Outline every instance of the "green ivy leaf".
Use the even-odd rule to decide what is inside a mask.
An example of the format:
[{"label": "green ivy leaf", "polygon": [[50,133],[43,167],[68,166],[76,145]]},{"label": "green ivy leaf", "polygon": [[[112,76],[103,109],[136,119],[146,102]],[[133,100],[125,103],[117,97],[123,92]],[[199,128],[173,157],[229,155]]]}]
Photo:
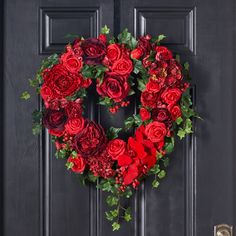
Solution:
[{"label": "green ivy leaf", "polygon": [[168,157],[166,157],[160,160],[164,161],[163,162],[164,167],[170,166],[169,165],[169,161],[170,161]]},{"label": "green ivy leaf", "polygon": [[128,117],[124,122],[125,130],[128,130],[134,126],[135,122],[133,117]]},{"label": "green ivy leaf", "polygon": [[161,179],[165,177],[166,175],[166,174],[165,170],[161,170],[158,174],[158,177]]},{"label": "green ivy leaf", "polygon": [[122,130],[122,128],[118,128],[110,127],[107,133],[107,136],[109,140],[110,140],[114,139],[118,137],[118,133]]},{"label": "green ivy leaf", "polygon": [[28,91],[24,91],[21,95],[20,97],[22,100],[26,100],[30,99],[31,96]]},{"label": "green ivy leaf", "polygon": [[175,59],[179,64],[180,62],[180,55],[178,54],[176,54]]},{"label": "green ivy leaf", "polygon": [[167,154],[171,153],[172,152],[174,148],[175,142],[173,137],[170,137],[172,138],[168,138],[166,141],[165,146],[164,148]]},{"label": "green ivy leaf", "polygon": [[178,124],[176,125],[180,125],[183,121],[182,117],[178,117],[175,122]]},{"label": "green ivy leaf", "polygon": [[144,81],[141,79],[139,79],[137,80],[138,84],[138,89],[141,91],[145,90],[146,86]]},{"label": "green ivy leaf", "polygon": [[113,221],[114,217],[113,216],[110,212],[105,212],[106,218],[108,221]]},{"label": "green ivy leaf", "polygon": [[125,210],[124,219],[127,223],[128,222],[132,220],[131,212],[131,208],[130,207]]},{"label": "green ivy leaf", "polygon": [[74,165],[74,163],[70,162],[68,162],[65,164],[67,168],[67,170],[71,169]]},{"label": "green ivy leaf", "polygon": [[158,180],[154,179],[152,183],[152,187],[154,188],[158,188],[160,184]]},{"label": "green ivy leaf", "polygon": [[158,35],[157,43],[158,41],[158,43],[166,38],[166,36],[162,34],[160,35]]},{"label": "green ivy leaf", "polygon": [[119,200],[119,198],[115,196],[111,195],[109,195],[106,200],[107,204],[110,206],[114,206],[118,204]]},{"label": "green ivy leaf", "polygon": [[106,106],[112,106],[113,104],[113,102],[111,98],[107,97],[100,97],[99,100],[98,104]]},{"label": "green ivy leaf", "polygon": [[42,115],[43,117],[42,111],[35,110],[34,112],[33,110],[32,117],[33,123],[39,123],[40,124],[42,119]]},{"label": "green ivy leaf", "polygon": [[112,225],[113,231],[116,231],[120,229],[120,224],[116,222],[115,221]]},{"label": "green ivy leaf", "polygon": [[86,78],[94,78],[95,76],[94,71],[94,67],[92,66],[86,65],[85,64],[81,70],[82,75]]},{"label": "green ivy leaf", "polygon": [[98,179],[98,177],[96,176],[94,176],[94,174],[90,172],[89,171],[87,178],[88,176],[88,180],[91,182],[95,183]]},{"label": "green ivy leaf", "polygon": [[181,140],[185,137],[186,133],[185,132],[182,128],[180,128],[177,133],[177,134]]},{"label": "green ivy leaf", "polygon": [[37,135],[40,134],[40,133],[42,129],[42,125],[38,123],[33,123],[32,126],[32,131],[33,135]]},{"label": "green ivy leaf", "polygon": [[133,115],[135,124],[138,126],[140,126],[142,124],[142,120],[139,114],[137,115]]},{"label": "green ivy leaf", "polygon": [[184,69],[187,71],[189,71],[189,64],[190,63],[186,62],[184,64]]},{"label": "green ivy leaf", "polygon": [[160,165],[158,164],[157,163],[154,167],[149,170],[149,174],[158,174],[161,170],[160,169]]},{"label": "green ivy leaf", "polygon": [[103,25],[105,26],[101,28],[101,34],[109,34],[110,33],[110,29],[106,26],[108,25]]}]

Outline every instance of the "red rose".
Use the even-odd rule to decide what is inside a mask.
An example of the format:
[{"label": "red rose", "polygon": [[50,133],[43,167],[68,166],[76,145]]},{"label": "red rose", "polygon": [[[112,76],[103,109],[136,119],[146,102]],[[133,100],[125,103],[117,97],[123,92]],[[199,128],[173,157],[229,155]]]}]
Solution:
[{"label": "red rose", "polygon": [[112,62],[117,61],[119,58],[120,60],[121,54],[121,50],[119,45],[117,44],[110,44],[107,48],[107,55],[106,55],[108,59]]},{"label": "red rose", "polygon": [[115,140],[111,140],[108,144],[107,149],[108,154],[112,157],[113,160],[117,160],[117,158],[125,152],[126,148],[126,144],[123,140],[119,139],[113,139]]},{"label": "red rose", "polygon": [[156,108],[152,110],[152,120],[161,122],[165,123],[165,124],[169,129],[172,125],[172,122],[170,114],[168,110],[164,108]]},{"label": "red rose", "polygon": [[100,86],[98,81],[97,86],[97,92],[102,96],[106,96],[112,99],[116,102],[119,102],[126,97],[127,97],[130,89],[130,87],[127,81],[127,79],[119,75],[117,75],[113,73],[106,73],[104,77],[104,79],[101,85]]},{"label": "red rose", "polygon": [[67,115],[70,118],[77,118],[82,116],[83,109],[82,108],[82,101],[78,99],[79,100],[73,101],[68,102],[68,103],[65,108]]},{"label": "red rose", "polygon": [[67,117],[65,112],[64,109],[54,110],[50,109],[46,109],[46,111],[43,116],[43,123],[46,128],[55,132],[55,133],[58,132],[64,131],[64,126],[67,120]]},{"label": "red rose", "polygon": [[63,65],[71,72],[74,73],[78,73],[81,69],[83,65],[82,57],[78,57],[76,56],[71,48],[69,48],[67,52],[62,54],[60,60]]},{"label": "red rose", "polygon": [[92,84],[92,80],[89,78],[85,78],[87,79],[84,79],[82,86],[83,88],[87,88]]},{"label": "red rose", "polygon": [[146,90],[149,92],[159,92],[161,88],[159,84],[160,83],[158,83],[152,79],[150,79],[148,83],[146,85]]},{"label": "red rose", "polygon": [[69,157],[67,161],[68,162],[73,164],[71,170],[74,172],[79,173],[83,173],[86,164],[84,158],[80,157],[82,156],[78,156],[76,157]]},{"label": "red rose", "polygon": [[124,76],[128,75],[132,72],[133,68],[133,65],[131,60],[129,59],[124,58],[120,59],[114,62],[114,65],[113,63],[111,70],[112,68],[112,71],[120,75]]},{"label": "red rose", "polygon": [[150,112],[145,108],[141,108],[139,114],[140,112],[140,116],[143,122],[144,121],[149,120],[151,116]]},{"label": "red rose", "polygon": [[145,91],[143,93],[142,91],[141,98],[141,102],[144,107],[146,107],[155,108],[158,100],[158,93],[151,92]]},{"label": "red rose", "polygon": [[87,157],[92,156],[97,154],[104,149],[107,140],[103,129],[100,125],[95,123],[95,122],[87,120],[85,125],[82,131],[78,134],[76,136],[74,140],[74,145],[78,153],[80,153],[83,157]]},{"label": "red rose", "polygon": [[65,131],[68,133],[72,135],[77,134],[82,131],[82,130],[84,127],[84,120],[81,116],[80,118],[77,118],[69,119],[65,125]]},{"label": "red rose", "polygon": [[172,118],[174,121],[178,118],[182,116],[182,113],[180,108],[177,104],[176,106],[173,106],[170,110],[170,111]]},{"label": "red rose", "polygon": [[148,138],[149,139],[153,142],[155,143],[157,142],[161,142],[163,141],[165,136],[167,132],[165,124],[157,121],[155,121],[150,123],[146,126],[145,133]]},{"label": "red rose", "polygon": [[53,93],[51,89],[50,90],[50,86],[49,88],[46,84],[43,84],[40,90],[41,98],[42,96],[43,100],[48,100],[53,99]]},{"label": "red rose", "polygon": [[106,47],[105,43],[98,39],[94,38],[90,38],[85,40],[81,43],[81,47],[83,51],[83,58],[85,62],[85,64],[92,65],[100,64],[105,56],[106,52]]},{"label": "red rose", "polygon": [[158,46],[154,49],[156,50],[156,55],[155,59],[158,61],[164,60],[168,60],[172,59],[172,55],[171,51],[169,51],[166,47],[162,46]]},{"label": "red rose", "polygon": [[82,83],[83,79],[81,76],[70,72],[61,64],[56,64],[58,65],[55,65],[51,68],[46,70],[43,74],[44,83],[43,87],[45,86],[50,88],[53,94],[52,96],[55,98],[64,98],[64,97],[72,95],[75,91],[79,89]]},{"label": "red rose", "polygon": [[181,97],[182,93],[180,89],[176,88],[170,88],[166,90],[162,93],[161,97],[164,102],[169,105],[170,104],[176,104],[179,100]]},{"label": "red rose", "polygon": [[151,48],[151,46],[150,42],[147,37],[142,36],[138,39],[138,43],[137,47],[141,49],[142,49],[142,50],[145,55],[149,53]]},{"label": "red rose", "polygon": [[140,48],[136,48],[132,50],[131,53],[131,58],[135,59],[139,59],[143,54],[143,50]]}]

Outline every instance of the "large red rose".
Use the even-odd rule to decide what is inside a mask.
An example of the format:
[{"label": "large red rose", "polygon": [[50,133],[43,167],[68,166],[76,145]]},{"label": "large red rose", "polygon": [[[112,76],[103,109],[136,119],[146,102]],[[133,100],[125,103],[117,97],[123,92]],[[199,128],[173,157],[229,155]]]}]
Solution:
[{"label": "large red rose", "polygon": [[107,140],[103,129],[101,125],[95,123],[95,122],[87,120],[85,125],[83,129],[80,133],[76,135],[74,141],[74,145],[78,153],[80,153],[83,157],[87,157],[95,155],[100,153],[104,148],[106,144]]},{"label": "large red rose", "polygon": [[111,140],[108,144],[107,149],[108,154],[112,157],[113,160],[117,160],[119,156],[123,154],[125,152],[126,148],[126,144],[123,140],[119,139],[113,139],[115,140]]},{"label": "large red rose", "polygon": [[144,107],[146,107],[155,108],[158,100],[158,93],[145,91],[143,93],[142,91],[141,98],[141,102]]},{"label": "large red rose", "polygon": [[117,44],[110,44],[107,48],[107,53],[106,55],[108,59],[112,62],[117,61],[119,59],[120,59],[122,53],[119,45]]},{"label": "large red rose", "polygon": [[67,52],[62,54],[60,60],[63,65],[71,72],[74,73],[78,73],[81,69],[83,65],[83,62],[82,57],[78,57],[74,54],[73,50],[69,47]]},{"label": "large red rose", "polygon": [[86,163],[84,159],[85,158],[80,157],[82,156],[78,156],[76,157],[69,157],[67,161],[68,162],[73,164],[72,168],[71,169],[73,172],[78,173],[83,173],[84,169],[85,169]]},{"label": "large red rose", "polygon": [[121,101],[126,97],[127,97],[130,89],[127,79],[119,75],[117,75],[113,73],[106,73],[103,80],[102,84],[98,84],[100,83],[98,80],[97,87],[97,92],[102,96],[106,96],[112,99],[116,102],[120,102]]},{"label": "large red rose", "polygon": [[148,83],[146,85],[146,90],[149,92],[159,92],[161,88],[159,84],[159,83],[152,79],[150,79]]},{"label": "large red rose", "polygon": [[114,62],[114,65],[113,63],[111,70],[112,68],[112,71],[120,75],[125,76],[129,75],[132,71],[133,69],[133,65],[131,60],[127,58],[122,58]]},{"label": "large red rose", "polygon": [[172,55],[171,51],[169,51],[166,47],[162,46],[158,46],[155,48],[156,52],[156,57],[155,57],[157,61],[165,60],[169,60],[172,59]]},{"label": "large red rose", "polygon": [[148,138],[149,139],[153,142],[156,143],[161,142],[163,141],[165,136],[167,132],[165,124],[157,121],[155,121],[150,123],[146,126],[145,133]]},{"label": "large red rose", "polygon": [[[51,68],[46,70],[43,75],[44,83],[44,84],[41,90],[41,95],[43,90],[44,97],[46,92],[47,96],[50,96],[54,98],[63,98],[71,95],[77,90],[81,87],[83,79],[80,75],[73,73],[69,72],[62,64],[59,64],[55,65]],[[44,87],[47,87],[51,89],[52,93],[52,95],[48,95],[49,91],[45,92],[46,88]]]},{"label": "large red rose", "polygon": [[46,111],[43,116],[43,123],[46,128],[55,132],[55,135],[58,131],[59,132],[58,134],[62,131],[64,131],[65,124],[67,120],[67,116],[64,109],[54,110],[50,109],[46,109]]},{"label": "large red rose", "polygon": [[180,89],[176,88],[170,88],[166,89],[162,94],[161,97],[164,102],[169,105],[169,104],[173,104],[172,105],[177,103],[181,97],[182,93]]},{"label": "large red rose", "polygon": [[70,134],[73,135],[80,133],[84,127],[84,122],[85,124],[84,118],[80,117],[81,118],[77,118],[69,119],[65,125],[65,131]]},{"label": "large red rose", "polygon": [[85,40],[81,43],[81,47],[83,51],[83,57],[85,64],[92,65],[100,64],[105,56],[106,52],[106,46],[104,42],[98,39],[94,38],[90,38]]}]

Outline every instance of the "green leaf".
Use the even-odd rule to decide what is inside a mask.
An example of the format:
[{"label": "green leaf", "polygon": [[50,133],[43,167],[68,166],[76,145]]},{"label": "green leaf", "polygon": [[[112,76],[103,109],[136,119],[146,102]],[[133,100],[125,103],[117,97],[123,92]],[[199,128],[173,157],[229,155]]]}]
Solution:
[{"label": "green leaf", "polygon": [[177,133],[177,134],[181,140],[184,138],[186,133],[185,132],[182,128],[180,128]]},{"label": "green leaf", "polygon": [[79,35],[75,34],[67,34],[63,37],[65,38],[74,39],[81,37]]},{"label": "green leaf", "polygon": [[138,126],[140,126],[142,124],[142,120],[139,114],[137,115],[133,115],[135,124]]},{"label": "green leaf", "polygon": [[93,66],[86,65],[85,64],[81,70],[82,75],[86,78],[94,78],[95,77],[95,73],[94,68]]},{"label": "green leaf", "polygon": [[112,225],[113,231],[116,231],[120,229],[120,224],[116,222],[115,221]]},{"label": "green leaf", "polygon": [[36,110],[32,112],[32,117],[33,123],[39,123],[40,124],[42,119],[43,113],[42,115],[42,111],[40,111]]},{"label": "green leaf", "polygon": [[192,122],[189,118],[185,120],[184,129],[185,129],[185,133],[188,134],[193,133],[192,128]]},{"label": "green leaf", "polygon": [[180,55],[178,54],[176,54],[175,58],[178,63],[180,63]]},{"label": "green leaf", "polygon": [[167,154],[171,153],[173,151],[175,142],[174,143],[174,138],[172,137],[173,138],[168,138],[165,144],[165,147],[164,148]]},{"label": "green leaf", "polygon": [[138,84],[138,89],[141,91],[145,90],[146,86],[144,81],[141,79],[139,79],[137,80]]},{"label": "green leaf", "polygon": [[57,159],[66,159],[70,156],[70,152],[68,150],[64,149],[60,149],[56,151],[55,155]]},{"label": "green leaf", "polygon": [[100,97],[99,100],[98,104],[108,106],[112,106],[113,104],[113,102],[111,98],[107,97]]},{"label": "green leaf", "polygon": [[166,175],[166,174],[165,170],[161,170],[158,174],[158,177],[161,179],[165,177]]},{"label": "green leaf", "polygon": [[20,97],[22,100],[26,100],[30,99],[31,96],[28,91],[24,91],[21,95]]},{"label": "green leaf", "polygon": [[184,64],[184,69],[187,71],[189,71],[189,64],[190,63],[186,62]]},{"label": "green leaf", "polygon": [[129,117],[124,121],[125,129],[126,130],[128,130],[134,126],[135,122],[133,117]]},{"label": "green leaf", "polygon": [[166,157],[160,160],[164,161],[163,162],[164,166],[165,167],[169,166],[169,159],[170,158]]},{"label": "green leaf", "polygon": [[135,91],[132,89],[131,88],[128,95],[131,96],[131,95],[135,94]]},{"label": "green leaf", "polygon": [[103,77],[104,73],[107,69],[107,68],[101,65],[99,65],[95,67],[96,71],[96,75],[95,73],[94,77],[97,78]]},{"label": "green leaf", "polygon": [[178,124],[176,125],[180,125],[183,121],[182,117],[178,117],[175,122]]},{"label": "green leaf", "polygon": [[158,174],[161,170],[160,171],[160,166],[161,165],[157,164],[151,169],[150,169],[149,173],[152,174]]},{"label": "green leaf", "polygon": [[130,198],[132,196],[133,192],[131,190],[127,190],[124,192],[124,195],[126,198]]},{"label": "green leaf", "polygon": [[118,209],[114,209],[116,210],[111,210],[110,212],[111,214],[114,218],[118,216],[119,212]]},{"label": "green leaf", "polygon": [[32,131],[33,135],[36,135],[40,133],[42,129],[42,125],[38,123],[33,123],[32,126]]},{"label": "green leaf", "polygon": [[131,208],[130,207],[125,210],[124,218],[126,222],[128,222],[132,220],[131,213]]},{"label": "green leaf", "polygon": [[97,181],[98,177],[96,176],[94,176],[94,174],[90,172],[89,171],[87,178],[88,176],[88,180],[91,182],[95,183]]},{"label": "green leaf", "polygon": [[108,25],[103,25],[105,26],[101,28],[101,34],[109,34],[110,33],[110,29],[106,26]]},{"label": "green leaf", "polygon": [[67,170],[71,169],[74,165],[74,163],[70,162],[68,162],[65,164],[67,168]]},{"label": "green leaf", "polygon": [[105,212],[106,218],[108,221],[113,221],[114,217],[113,216],[110,212]]},{"label": "green leaf", "polygon": [[106,200],[106,201],[109,206],[113,206],[118,204],[119,200],[119,198],[115,196],[111,195],[109,195]]},{"label": "green leaf", "polygon": [[157,38],[158,43],[166,38],[166,36],[162,34],[160,35],[158,35],[158,40]]},{"label": "green leaf", "polygon": [[118,137],[118,133],[122,130],[122,128],[118,128],[110,127],[107,133],[107,136],[109,140],[110,140],[114,139]]},{"label": "green leaf", "polygon": [[152,183],[152,187],[154,188],[158,188],[160,184],[158,180],[154,179]]}]

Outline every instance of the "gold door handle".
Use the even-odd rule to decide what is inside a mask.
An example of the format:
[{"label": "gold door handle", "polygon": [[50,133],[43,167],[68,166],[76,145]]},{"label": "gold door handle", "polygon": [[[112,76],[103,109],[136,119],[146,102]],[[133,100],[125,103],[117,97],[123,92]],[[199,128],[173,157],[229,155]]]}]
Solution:
[{"label": "gold door handle", "polygon": [[233,226],[232,226],[225,224],[222,224],[214,226],[214,236],[233,236]]}]

